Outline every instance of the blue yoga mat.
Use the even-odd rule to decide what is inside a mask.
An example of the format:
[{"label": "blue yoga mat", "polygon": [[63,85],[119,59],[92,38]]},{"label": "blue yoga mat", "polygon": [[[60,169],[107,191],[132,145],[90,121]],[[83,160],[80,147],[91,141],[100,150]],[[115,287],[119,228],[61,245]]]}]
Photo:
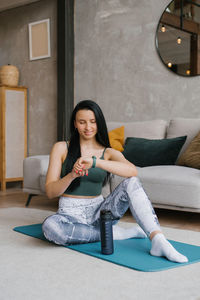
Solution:
[{"label": "blue yoga mat", "polygon": [[[151,256],[150,253],[151,243],[148,238],[141,239],[133,238],[124,240],[114,241],[114,253],[110,255],[105,255],[101,254],[101,246],[100,242],[66,246],[65,247],[88,255],[92,256],[126,267],[141,271],[149,272],[155,271],[159,271],[182,266],[194,263],[200,261],[200,247],[198,246],[188,244],[169,240],[172,245],[180,252],[184,255],[188,257],[189,261],[186,263],[176,263],[169,261],[163,257],[159,257]],[[41,224],[34,224],[25,226],[15,227],[14,230],[23,234],[47,241],[44,236],[42,232]]]}]

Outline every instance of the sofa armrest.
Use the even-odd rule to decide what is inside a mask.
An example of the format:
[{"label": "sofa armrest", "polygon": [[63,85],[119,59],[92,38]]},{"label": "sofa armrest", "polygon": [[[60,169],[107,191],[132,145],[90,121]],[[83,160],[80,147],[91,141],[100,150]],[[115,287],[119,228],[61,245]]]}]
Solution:
[{"label": "sofa armrest", "polygon": [[29,190],[38,192],[41,191],[40,181],[40,177],[41,175],[45,176],[47,172],[49,161],[49,155],[39,155],[35,156],[31,156],[24,159],[23,164],[23,172],[24,182],[24,186],[23,191],[28,192]]}]

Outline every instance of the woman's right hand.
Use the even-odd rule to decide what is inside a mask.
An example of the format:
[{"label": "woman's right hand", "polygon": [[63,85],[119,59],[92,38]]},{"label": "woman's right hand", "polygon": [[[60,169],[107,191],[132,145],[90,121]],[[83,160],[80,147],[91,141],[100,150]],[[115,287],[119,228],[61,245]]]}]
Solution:
[{"label": "woman's right hand", "polygon": [[75,171],[74,167],[71,172],[72,179],[75,179],[81,176],[82,175],[78,173],[80,172]]}]

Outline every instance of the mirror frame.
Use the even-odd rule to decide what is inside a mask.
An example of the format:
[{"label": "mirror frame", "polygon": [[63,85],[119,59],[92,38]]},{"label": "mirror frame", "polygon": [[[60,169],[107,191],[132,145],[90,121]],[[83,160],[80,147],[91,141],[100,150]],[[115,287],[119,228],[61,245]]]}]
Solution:
[{"label": "mirror frame", "polygon": [[[200,53],[198,56],[198,48],[200,50],[200,28],[200,22],[198,23],[190,18],[184,15],[184,5],[186,1],[192,10],[193,5],[194,5],[200,8],[200,4],[197,3],[192,0],[179,0],[180,4],[180,14],[178,15],[173,14],[173,18],[171,13],[166,10],[170,8],[168,7],[178,0],[171,0],[165,8],[160,18],[156,29],[155,44],[157,52],[162,62],[166,67],[170,71],[171,71],[177,75],[185,77],[192,77],[200,75]],[[190,49],[188,54],[192,59],[189,60],[189,69],[185,70],[185,74],[177,71],[169,66],[168,65],[159,48],[159,38],[160,28],[162,24],[165,28],[170,27],[185,33],[190,34]],[[179,35],[177,34],[176,40],[178,44]],[[192,56],[190,55],[192,50],[193,52]],[[174,67],[178,65],[179,64],[174,64]],[[190,70],[192,65],[192,73]],[[186,73],[188,70],[189,74]],[[180,44],[182,42],[180,39]],[[192,40],[192,45],[191,43]]]}]

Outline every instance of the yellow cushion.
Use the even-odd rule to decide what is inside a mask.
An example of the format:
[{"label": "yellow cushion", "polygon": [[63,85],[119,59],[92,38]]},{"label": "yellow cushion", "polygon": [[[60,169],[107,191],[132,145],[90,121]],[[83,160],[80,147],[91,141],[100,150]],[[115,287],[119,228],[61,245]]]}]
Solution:
[{"label": "yellow cushion", "polygon": [[117,128],[113,130],[108,133],[109,137],[109,139],[111,147],[121,152],[125,149],[123,148],[124,142],[124,126],[123,126],[119,128]]},{"label": "yellow cushion", "polygon": [[200,131],[195,138],[194,138],[185,151],[180,157],[178,160],[178,165],[183,165],[194,168],[200,169]]}]

